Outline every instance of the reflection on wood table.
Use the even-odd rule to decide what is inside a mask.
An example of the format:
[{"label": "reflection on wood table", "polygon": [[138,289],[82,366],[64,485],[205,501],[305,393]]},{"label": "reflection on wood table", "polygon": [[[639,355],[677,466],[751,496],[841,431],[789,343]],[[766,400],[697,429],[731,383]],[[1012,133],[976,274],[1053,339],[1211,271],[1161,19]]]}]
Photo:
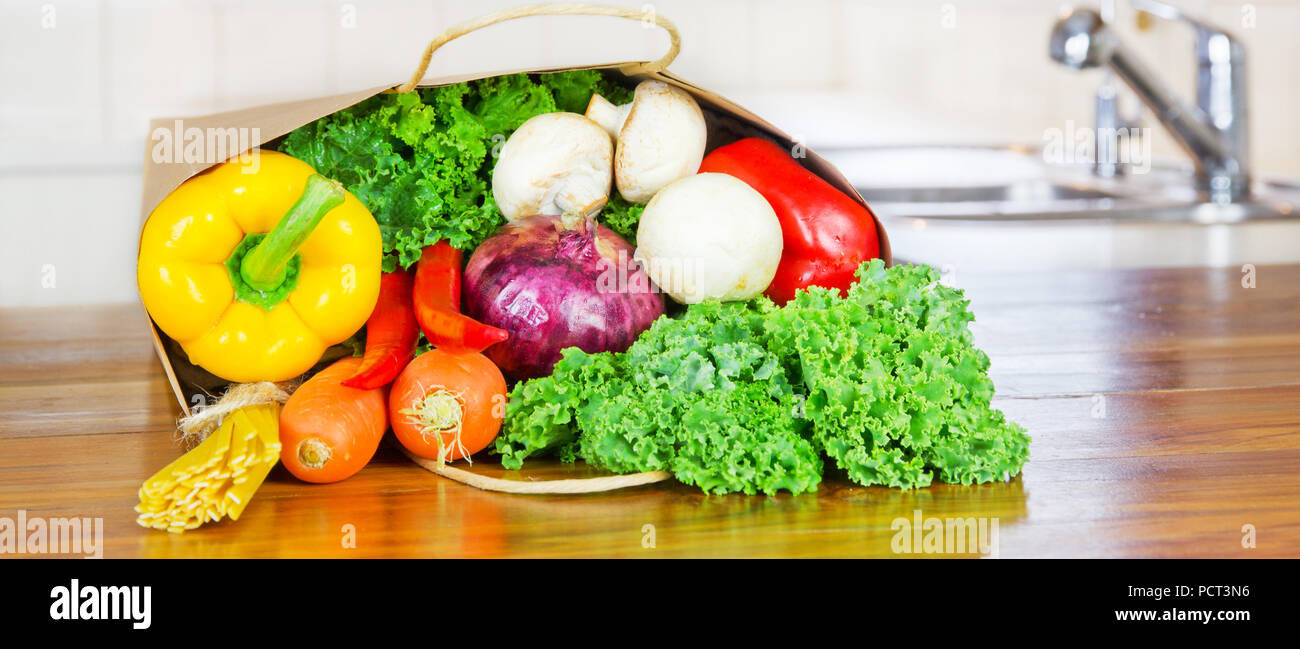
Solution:
[{"label": "reflection on wood table", "polygon": [[[0,321],[0,515],[104,517],[106,557],[452,557],[896,556],[897,519],[984,518],[997,521],[997,556],[1098,556],[1217,557],[1300,556],[1300,308],[1300,266],[1258,267],[1255,288],[1244,288],[1237,268],[983,275],[968,273],[955,280],[972,299],[977,343],[991,355],[1000,408],[1032,434],[1031,459],[1022,476],[1008,483],[968,487],[941,485],[913,491],[858,487],[831,472],[818,493],[794,497],[707,496],[681,484],[665,483],[604,494],[573,496],[519,496],[484,492],[425,473],[387,445],[360,474],[340,484],[308,486],[277,467],[238,522],[222,521],[178,536],[137,527],[133,508],[140,482],[180,454],[172,432],[178,410],[151,347],[144,315],[137,305],[4,310]],[[523,472],[506,472],[487,459],[474,470],[516,479],[593,475],[586,467],[537,462]],[[1246,526],[1253,526],[1256,548],[1243,547]]]}]

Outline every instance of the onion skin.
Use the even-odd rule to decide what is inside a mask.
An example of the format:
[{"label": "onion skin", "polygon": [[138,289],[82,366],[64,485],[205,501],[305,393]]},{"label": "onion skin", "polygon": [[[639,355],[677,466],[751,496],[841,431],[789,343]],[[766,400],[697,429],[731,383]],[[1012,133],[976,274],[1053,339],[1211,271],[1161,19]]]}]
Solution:
[{"label": "onion skin", "polygon": [[576,347],[588,353],[623,351],[664,312],[664,297],[633,260],[633,248],[611,230],[586,219],[569,229],[559,216],[535,215],[503,226],[474,251],[464,273],[464,313],[483,323],[509,331],[510,338],[487,349],[485,353],[512,381],[549,375],[565,347]]}]

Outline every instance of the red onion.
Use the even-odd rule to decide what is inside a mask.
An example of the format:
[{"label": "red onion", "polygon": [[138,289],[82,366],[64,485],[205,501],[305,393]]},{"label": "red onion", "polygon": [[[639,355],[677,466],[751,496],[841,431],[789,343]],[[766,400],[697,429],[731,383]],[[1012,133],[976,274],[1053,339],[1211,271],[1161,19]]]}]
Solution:
[{"label": "red onion", "polygon": [[624,350],[665,311],[663,297],[633,258],[633,248],[613,231],[588,219],[568,228],[559,216],[537,215],[507,224],[474,251],[464,273],[464,313],[486,324],[508,330],[511,338],[487,349],[485,353],[513,380],[548,375],[566,347],[576,347],[590,353]]}]

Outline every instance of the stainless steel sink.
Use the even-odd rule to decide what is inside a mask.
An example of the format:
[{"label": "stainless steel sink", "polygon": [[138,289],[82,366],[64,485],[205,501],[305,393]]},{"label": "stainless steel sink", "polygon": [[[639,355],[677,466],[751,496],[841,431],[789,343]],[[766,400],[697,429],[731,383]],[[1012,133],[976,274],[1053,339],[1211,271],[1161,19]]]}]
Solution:
[{"label": "stainless steel sink", "polygon": [[[1300,261],[1300,185],[1264,180],[1250,167],[1245,47],[1229,33],[1159,0],[1131,0],[1134,6],[1153,15],[1190,25],[1194,34],[1197,70],[1195,103],[1184,101],[1169,89],[1157,68],[1148,67],[1112,28],[1114,1],[1102,2],[1099,11],[1084,7],[1064,12],[1051,31],[1047,52],[1052,59],[1072,69],[1104,67],[1108,70],[1095,97],[1095,128],[1074,132],[1073,126],[1044,132],[1045,151],[1024,147],[897,147],[822,151],[856,186],[887,226],[896,258],[942,265],[950,278],[960,267],[1026,269],[1244,265]],[[1150,154],[1151,139],[1139,122],[1121,115],[1115,80],[1122,81],[1188,155],[1183,164],[1156,164]]]},{"label": "stainless steel sink", "polygon": [[1012,207],[1046,202],[1057,206],[1063,201],[1095,200],[1116,198],[1115,194],[1095,189],[1052,184],[1044,182],[1023,182],[999,186],[961,187],[898,187],[888,188],[882,187],[860,188],[864,196],[875,202],[884,203],[928,204],[971,203],[1009,203]]},{"label": "stainless steel sink", "polygon": [[1155,163],[1112,178],[1097,177],[1089,164],[1048,164],[1038,149],[1012,146],[998,147],[895,146],[890,147],[818,150],[845,174],[885,223],[899,258],[937,264],[991,268],[1078,268],[1258,264],[1300,262],[1300,184],[1256,179],[1249,199],[1231,203],[1217,203],[1196,188],[1191,164]]}]

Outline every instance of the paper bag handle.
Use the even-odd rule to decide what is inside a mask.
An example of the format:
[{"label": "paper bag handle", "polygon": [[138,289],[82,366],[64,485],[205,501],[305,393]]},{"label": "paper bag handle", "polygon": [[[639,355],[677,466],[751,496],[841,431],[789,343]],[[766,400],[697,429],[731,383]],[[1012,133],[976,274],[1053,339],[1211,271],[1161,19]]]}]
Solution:
[{"label": "paper bag handle", "polygon": [[530,16],[551,15],[589,15],[617,17],[640,21],[651,21],[666,31],[671,39],[668,51],[658,60],[640,63],[625,70],[630,74],[652,73],[663,70],[675,59],[680,50],[680,34],[672,22],[652,11],[644,11],[628,8],[589,4],[576,3],[570,4],[532,5],[492,13],[454,26],[441,33],[428,44],[415,71],[408,81],[393,90],[398,93],[407,93],[413,91],[424,77],[434,51],[452,40],[484,27],[501,22]]}]

